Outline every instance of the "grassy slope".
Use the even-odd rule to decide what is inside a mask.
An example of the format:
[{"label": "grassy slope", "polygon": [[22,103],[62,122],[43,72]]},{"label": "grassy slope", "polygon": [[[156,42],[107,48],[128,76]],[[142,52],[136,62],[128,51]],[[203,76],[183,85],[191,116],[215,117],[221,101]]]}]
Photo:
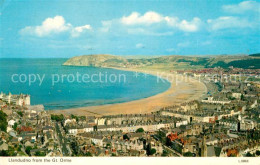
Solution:
[{"label": "grassy slope", "polygon": [[224,55],[226,56],[215,56],[205,57],[183,56],[174,55],[172,56],[165,56],[153,58],[129,59],[124,58],[119,56],[107,55],[87,55],[81,56],[74,57],[65,62],[64,65],[88,66],[104,67],[131,68],[136,68],[154,70],[176,70],[199,69],[204,68],[221,67],[226,68],[230,66],[245,68],[260,68],[260,57],[243,55],[239,56],[238,55],[234,56]]}]

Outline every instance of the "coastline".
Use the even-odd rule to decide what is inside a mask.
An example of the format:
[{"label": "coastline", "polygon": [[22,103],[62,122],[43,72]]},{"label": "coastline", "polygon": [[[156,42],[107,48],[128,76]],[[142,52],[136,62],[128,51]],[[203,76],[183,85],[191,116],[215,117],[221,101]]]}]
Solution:
[{"label": "coastline", "polygon": [[[164,75],[161,75],[161,78],[167,80],[167,76],[171,76],[171,86],[167,90],[163,92],[150,97],[132,101],[121,103],[109,104],[94,106],[82,107],[60,110],[48,110],[47,112],[51,114],[61,114],[68,115],[72,114],[76,115],[93,116],[116,115],[121,114],[137,114],[150,113],[158,110],[163,107],[181,104],[182,103],[197,99],[204,95],[207,90],[205,84],[193,78],[189,77],[184,77],[183,75],[179,75],[168,72],[164,72]],[[158,77],[157,73],[160,71],[151,71],[139,69],[115,68],[110,69],[115,69],[136,72],[144,73],[154,75]]]}]

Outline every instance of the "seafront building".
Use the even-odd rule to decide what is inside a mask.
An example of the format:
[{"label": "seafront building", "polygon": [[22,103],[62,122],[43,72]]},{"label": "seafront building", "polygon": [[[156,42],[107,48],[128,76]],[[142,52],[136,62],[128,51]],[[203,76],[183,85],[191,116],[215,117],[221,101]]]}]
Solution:
[{"label": "seafront building", "polygon": [[0,99],[4,102],[8,104],[19,105],[19,106],[30,105],[30,95],[25,94],[13,95],[12,95],[10,91],[8,94],[4,94],[2,91],[0,94]]},{"label": "seafront building", "polygon": [[[154,119],[149,120],[145,121],[139,120],[137,119],[140,118],[145,117],[145,115],[139,115],[143,117],[133,117],[132,115],[127,119],[122,121],[122,119],[117,116],[114,117],[112,116],[100,118],[96,118],[95,121],[96,121],[94,126],[89,123],[82,124],[78,124],[73,120],[69,122],[66,119],[65,123],[66,129],[67,129],[69,134],[75,134],[73,135],[80,133],[98,131],[121,131],[125,133],[135,132],[138,128],[142,128],[146,132],[154,132],[162,128],[175,128],[180,126],[181,125],[187,125],[188,121],[184,119],[180,118],[170,117],[165,117],[157,115],[153,115]],[[121,123],[119,122],[111,124],[111,120],[120,121],[121,121]],[[101,124],[100,124],[99,120],[104,120],[105,122]]]}]

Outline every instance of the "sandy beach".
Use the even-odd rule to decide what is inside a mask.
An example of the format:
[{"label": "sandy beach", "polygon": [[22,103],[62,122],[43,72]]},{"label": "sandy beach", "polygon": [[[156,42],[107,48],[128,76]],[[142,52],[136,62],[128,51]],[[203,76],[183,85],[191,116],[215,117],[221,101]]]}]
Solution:
[{"label": "sandy beach", "polygon": [[[72,114],[76,115],[95,116],[111,115],[122,114],[137,114],[148,113],[156,111],[163,107],[175,105],[179,104],[200,98],[205,94],[207,90],[205,85],[197,80],[189,77],[189,78],[171,73],[160,74],[161,77],[170,81],[171,85],[169,89],[162,93],[146,98],[123,103],[110,104],[97,106],[93,106],[74,108],[70,109],[58,110],[51,110],[47,113],[56,114],[62,114],[67,115]],[[158,72],[154,71],[134,70],[132,69],[128,71],[134,71],[143,72],[154,75],[158,75]],[[126,70],[128,69],[123,69]]]}]

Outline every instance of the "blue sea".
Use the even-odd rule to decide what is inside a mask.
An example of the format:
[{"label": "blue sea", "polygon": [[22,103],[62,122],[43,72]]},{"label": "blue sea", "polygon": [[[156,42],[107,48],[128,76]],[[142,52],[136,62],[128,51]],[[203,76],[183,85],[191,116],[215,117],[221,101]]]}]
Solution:
[{"label": "blue sea", "polygon": [[62,64],[68,59],[31,59],[0,59],[0,91],[6,93],[10,92],[13,94],[17,94],[21,93],[31,95],[31,105],[43,104],[46,110],[52,110],[99,105],[118,103],[131,101],[149,97],[167,90],[170,86],[170,82],[157,81],[157,76],[148,75],[141,73],[112,69],[93,67],[63,66]]}]

